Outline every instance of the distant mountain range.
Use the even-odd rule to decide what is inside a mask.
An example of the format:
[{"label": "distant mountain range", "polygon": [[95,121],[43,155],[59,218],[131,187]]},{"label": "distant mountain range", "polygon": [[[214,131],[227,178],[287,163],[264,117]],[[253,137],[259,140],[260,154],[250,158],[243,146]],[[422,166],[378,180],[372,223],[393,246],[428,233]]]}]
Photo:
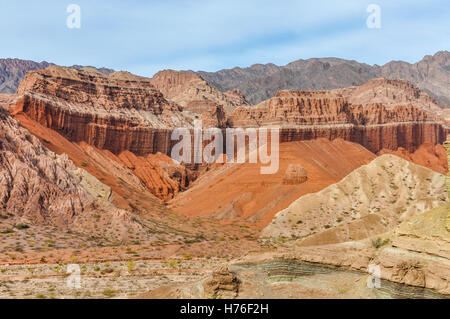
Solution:
[{"label": "distant mountain range", "polygon": [[[273,96],[280,90],[311,90],[330,89],[361,85],[374,78],[381,77],[389,79],[406,79],[428,93],[435,98],[441,107],[450,107],[450,51],[441,51],[432,56],[426,56],[420,61],[414,64],[401,61],[392,61],[382,66],[374,65],[373,66],[355,61],[336,58],[316,58],[305,60],[298,60],[283,66],[278,66],[274,64],[256,64],[247,68],[239,68],[227,69],[216,72],[196,72],[212,86],[223,92],[239,89],[250,103],[256,104]],[[28,71],[45,68],[52,64],[44,61],[39,63],[31,61],[16,59],[0,59],[0,93],[15,93],[20,82]],[[115,70],[104,68],[97,68],[101,73],[108,74]],[[84,66],[74,65],[73,68],[80,69]]]},{"label": "distant mountain range", "polygon": [[441,51],[432,56],[426,56],[419,62],[412,64],[401,61],[393,61],[381,66],[376,65],[372,66],[354,61],[335,58],[317,58],[296,61],[283,66],[279,66],[272,64],[257,64],[247,68],[236,68],[223,70],[216,72],[197,72],[211,85],[222,91],[227,91],[231,89],[239,89],[250,103],[256,104],[273,96],[278,90],[311,90],[330,89],[361,85],[374,78],[381,77],[389,79],[405,79],[434,96],[442,106],[450,106],[450,51]]},{"label": "distant mountain range", "polygon": [[44,61],[39,63],[34,61],[15,59],[7,59],[0,59],[0,93],[15,93],[17,89],[20,82],[28,71],[46,68],[52,64]]},{"label": "distant mountain range", "polygon": [[[28,60],[14,59],[8,58],[6,59],[0,59],[0,93],[16,93],[19,84],[22,80],[27,72],[33,70],[44,69],[53,64],[45,61],[41,62],[36,62]],[[95,68],[100,72],[105,74],[109,74],[115,71],[114,70],[105,68]],[[72,68],[79,69],[83,68],[85,66],[77,65],[73,65]]]}]

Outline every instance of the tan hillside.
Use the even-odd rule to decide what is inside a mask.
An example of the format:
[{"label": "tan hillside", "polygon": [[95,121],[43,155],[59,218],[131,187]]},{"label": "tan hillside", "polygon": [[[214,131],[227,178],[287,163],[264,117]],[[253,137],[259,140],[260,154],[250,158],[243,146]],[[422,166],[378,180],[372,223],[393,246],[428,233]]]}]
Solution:
[{"label": "tan hillside", "polygon": [[203,79],[198,75],[194,73],[169,70],[165,70],[157,73],[150,81],[157,89],[163,93],[166,98],[184,107],[188,106],[193,103],[197,104],[208,103],[213,103],[221,107],[226,111],[230,111],[239,106],[244,105],[250,105],[239,90],[231,90],[226,92],[222,92],[211,86]]},{"label": "tan hillside", "polygon": [[303,239],[302,245],[320,245],[364,239],[391,230],[407,219],[420,214],[433,208],[441,206],[447,200],[444,176],[421,166],[414,164],[394,155],[382,155],[369,164],[356,170],[339,182],[317,193],[305,195],[293,203],[286,209],[278,213],[272,222],[262,232],[262,237],[292,237],[298,239]]}]

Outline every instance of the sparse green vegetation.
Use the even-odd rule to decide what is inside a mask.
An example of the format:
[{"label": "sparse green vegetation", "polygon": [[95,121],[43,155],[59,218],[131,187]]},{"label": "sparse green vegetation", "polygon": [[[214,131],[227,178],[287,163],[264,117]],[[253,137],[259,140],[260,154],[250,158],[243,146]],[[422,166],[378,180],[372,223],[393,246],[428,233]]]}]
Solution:
[{"label": "sparse green vegetation", "polygon": [[14,226],[16,227],[14,228],[21,230],[30,228],[30,226],[26,224],[18,224]]},{"label": "sparse green vegetation", "polygon": [[382,247],[383,246],[387,245],[390,241],[388,238],[384,239],[383,239],[379,237],[371,240],[372,247],[376,248],[377,249]]}]

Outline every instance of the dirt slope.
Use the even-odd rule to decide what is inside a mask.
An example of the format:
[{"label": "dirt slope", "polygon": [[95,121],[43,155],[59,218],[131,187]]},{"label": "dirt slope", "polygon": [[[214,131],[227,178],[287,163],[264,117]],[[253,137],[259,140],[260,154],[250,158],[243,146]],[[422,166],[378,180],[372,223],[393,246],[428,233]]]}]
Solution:
[{"label": "dirt slope", "polygon": [[[235,220],[244,220],[259,227],[263,227],[271,221],[275,213],[285,208],[301,195],[318,191],[338,181],[355,169],[371,161],[376,156],[357,144],[338,139],[331,142],[325,139],[320,139],[309,141],[285,143],[280,144],[280,164],[278,172],[273,175],[260,175],[260,164],[228,164],[209,171],[193,184],[192,188],[181,194],[170,203],[175,212],[189,216],[209,216],[224,222],[231,222]],[[300,164],[307,172],[307,181],[300,184],[284,183],[285,174],[291,164]]]}]

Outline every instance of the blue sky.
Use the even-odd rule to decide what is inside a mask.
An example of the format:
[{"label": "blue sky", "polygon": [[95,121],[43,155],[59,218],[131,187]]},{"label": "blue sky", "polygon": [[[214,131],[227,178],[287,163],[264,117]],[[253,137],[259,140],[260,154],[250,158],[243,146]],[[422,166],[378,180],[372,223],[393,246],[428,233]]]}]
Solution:
[{"label": "blue sky", "polygon": [[[370,64],[383,64],[391,60],[419,61],[425,55],[434,53],[440,50],[450,50],[450,6],[447,0],[368,0],[323,1],[283,0],[164,0],[92,1],[70,0],[38,1],[0,0],[0,27],[2,31],[0,49],[0,57],[14,57],[39,61],[44,60],[62,65],[74,64],[103,66],[149,76],[162,69],[186,69],[212,71],[238,66],[245,67],[257,63],[272,63],[283,65],[295,60],[316,57],[337,57],[356,60]],[[70,29],[66,27],[67,6],[72,3],[81,5],[81,29]],[[366,25],[368,5],[374,3],[380,5],[382,29],[369,29]]]}]

